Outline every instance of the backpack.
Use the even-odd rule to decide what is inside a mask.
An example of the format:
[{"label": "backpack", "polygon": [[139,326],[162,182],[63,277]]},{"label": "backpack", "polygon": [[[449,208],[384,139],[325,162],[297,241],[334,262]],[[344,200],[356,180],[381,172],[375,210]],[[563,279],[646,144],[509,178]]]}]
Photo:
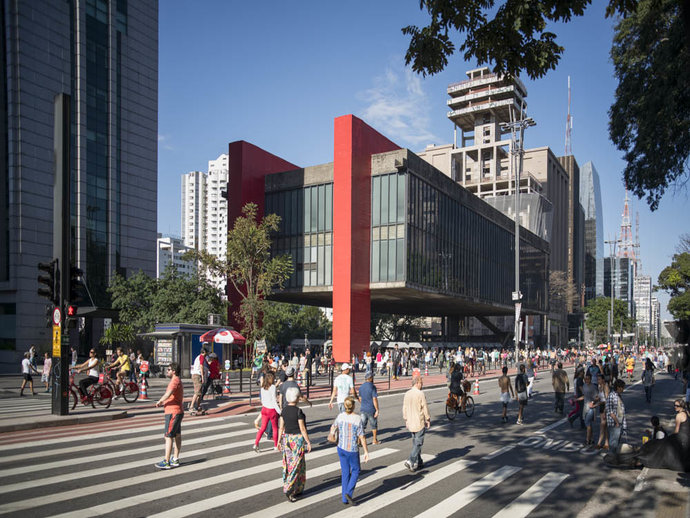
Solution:
[{"label": "backpack", "polygon": [[526,390],[526,384],[523,376],[519,374],[516,378],[516,386],[517,392],[525,392]]},{"label": "backpack", "polygon": [[604,376],[607,380],[607,381],[609,380],[611,376],[611,371],[610,366],[607,362],[604,366]]}]

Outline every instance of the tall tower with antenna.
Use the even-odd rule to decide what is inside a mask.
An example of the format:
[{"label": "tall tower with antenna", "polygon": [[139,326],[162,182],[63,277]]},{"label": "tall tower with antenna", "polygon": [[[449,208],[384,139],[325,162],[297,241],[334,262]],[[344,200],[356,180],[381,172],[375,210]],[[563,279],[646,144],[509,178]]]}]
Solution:
[{"label": "tall tower with antenna", "polygon": [[631,220],[630,218],[628,190],[625,193],[624,207],[622,215],[620,234],[620,239],[618,247],[618,252],[617,256],[620,258],[628,258],[635,262],[636,260],[635,242],[633,241]]},{"label": "tall tower with antenna", "polygon": [[564,156],[572,155],[572,144],[571,140],[572,134],[572,127],[571,104],[571,91],[570,76],[568,76],[568,106],[566,122],[565,145],[565,152]]}]

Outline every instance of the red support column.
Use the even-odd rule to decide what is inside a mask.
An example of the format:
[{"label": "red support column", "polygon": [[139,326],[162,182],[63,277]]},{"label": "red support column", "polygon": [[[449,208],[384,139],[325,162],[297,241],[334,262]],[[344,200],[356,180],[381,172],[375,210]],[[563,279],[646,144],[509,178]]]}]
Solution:
[{"label": "red support column", "polygon": [[368,349],[370,336],[370,286],[371,200],[371,155],[395,150],[400,148],[352,114],[335,118],[334,128],[333,249],[333,355],[337,362],[350,361],[352,354]]}]

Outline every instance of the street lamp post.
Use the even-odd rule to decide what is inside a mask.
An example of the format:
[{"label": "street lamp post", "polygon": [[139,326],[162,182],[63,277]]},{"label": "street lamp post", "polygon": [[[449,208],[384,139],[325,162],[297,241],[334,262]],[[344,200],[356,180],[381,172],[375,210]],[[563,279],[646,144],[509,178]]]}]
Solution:
[{"label": "street lamp post", "polygon": [[[615,291],[616,263],[615,259],[616,251],[617,239],[604,241],[610,246],[610,254],[611,263],[610,272],[611,280],[610,284],[611,296],[611,306],[610,313],[607,324],[608,324],[608,329],[609,339],[612,347],[614,342],[613,338],[614,328],[614,307]],[[622,335],[621,337],[620,336],[622,342]]]},{"label": "street lamp post", "polygon": [[510,122],[505,122],[500,124],[500,128],[504,131],[510,131],[511,135],[510,153],[511,157],[511,169],[514,173],[515,181],[515,206],[514,210],[515,230],[515,258],[514,262],[515,270],[515,289],[512,295],[512,299],[515,305],[515,325],[514,329],[516,362],[519,358],[519,326],[522,295],[520,292],[520,277],[519,264],[520,242],[520,222],[519,217],[520,199],[520,176],[522,171],[524,155],[524,130],[528,127],[536,125],[535,121],[529,117],[525,117],[524,104],[520,108],[520,120],[517,119],[513,109],[510,109]]}]

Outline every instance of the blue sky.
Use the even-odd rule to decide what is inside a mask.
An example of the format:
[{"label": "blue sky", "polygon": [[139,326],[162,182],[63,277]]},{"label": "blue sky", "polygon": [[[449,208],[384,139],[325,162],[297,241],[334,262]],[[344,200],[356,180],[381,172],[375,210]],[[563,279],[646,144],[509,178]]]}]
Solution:
[{"label": "blue sky", "polygon": [[[402,147],[421,152],[427,144],[452,143],[453,129],[446,116],[447,84],[466,79],[465,71],[476,67],[457,56],[451,59],[445,71],[433,77],[421,78],[403,66],[408,40],[399,29],[409,24],[424,25],[426,19],[416,0],[391,0],[339,2],[264,2],[164,0],[159,3],[159,147],[158,230],[165,234],[180,235],[180,175],[193,170],[206,170],[208,161],[227,151],[229,141],[246,140],[302,167],[333,160],[333,118],[352,112]],[[557,155],[563,155],[567,106],[567,77],[571,75],[573,128],[571,148],[580,166],[592,160],[601,177],[605,239],[614,238],[620,230],[624,191],[621,175],[625,163],[608,138],[607,115],[617,85],[609,57],[614,22],[604,19],[604,2],[595,2],[584,17],[552,28],[566,49],[557,69],[536,81],[521,77],[528,90],[528,113],[538,124],[526,132],[525,147],[550,146]],[[656,212],[650,212],[644,200],[633,199],[630,206],[634,232],[635,215],[639,211],[642,270],[656,281],[659,272],[670,263],[681,233],[690,232],[685,204],[689,201],[686,188],[668,191]],[[665,306],[668,296],[661,294],[663,318],[669,318]]]}]

